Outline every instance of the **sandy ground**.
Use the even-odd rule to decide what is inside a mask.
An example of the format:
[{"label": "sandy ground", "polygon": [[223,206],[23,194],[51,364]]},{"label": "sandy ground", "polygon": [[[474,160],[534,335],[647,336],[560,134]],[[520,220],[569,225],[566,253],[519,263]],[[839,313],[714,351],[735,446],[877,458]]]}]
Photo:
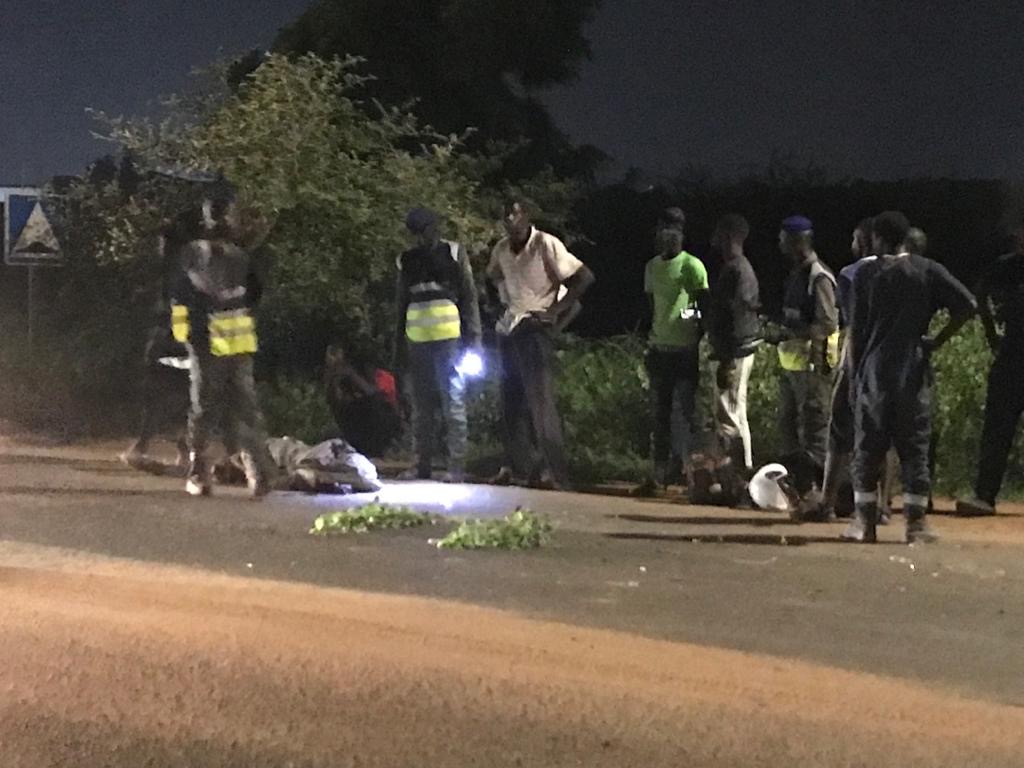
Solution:
[{"label": "sandy ground", "polygon": [[205,504],[183,498],[177,483],[127,474],[110,460],[109,447],[41,450],[8,445],[0,457],[0,766],[947,766],[1019,766],[1024,764],[1024,573],[1021,566],[1024,519],[936,520],[945,541],[932,549],[834,544],[835,526],[792,526],[778,517],[598,497],[399,485],[390,491],[439,511],[499,514],[519,502],[550,513],[560,528],[553,548],[535,553],[442,553],[427,544],[435,529],[318,542],[304,533],[313,515],[342,502],[286,495],[255,505],[230,492]]}]

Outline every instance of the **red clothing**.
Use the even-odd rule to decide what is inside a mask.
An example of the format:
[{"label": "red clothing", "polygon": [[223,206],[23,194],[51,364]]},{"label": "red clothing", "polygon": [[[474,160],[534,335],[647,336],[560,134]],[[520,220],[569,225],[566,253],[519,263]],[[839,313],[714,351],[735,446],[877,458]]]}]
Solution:
[{"label": "red clothing", "polygon": [[396,381],[392,373],[383,369],[376,369],[374,373],[374,381],[377,388],[384,396],[388,403],[397,409],[398,407],[398,399]]}]

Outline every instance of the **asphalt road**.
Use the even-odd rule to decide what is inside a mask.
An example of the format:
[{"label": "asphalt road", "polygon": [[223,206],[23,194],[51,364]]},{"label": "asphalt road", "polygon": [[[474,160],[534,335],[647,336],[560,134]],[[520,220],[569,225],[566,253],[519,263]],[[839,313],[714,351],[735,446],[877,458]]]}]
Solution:
[{"label": "asphalt road", "polygon": [[558,527],[552,547],[529,553],[440,551],[427,542],[446,527],[320,540],[306,533],[316,514],[364,499],[277,494],[257,504],[232,489],[206,501],[186,498],[178,481],[144,476],[117,465],[114,444],[50,449],[9,442],[0,447],[0,668],[0,765],[50,766],[323,765],[937,765],[1020,766],[1024,762],[1024,519],[1017,510],[988,521],[935,518],[943,542],[926,548],[901,546],[897,524],[873,548],[837,543],[838,525],[793,525],[778,515],[685,506],[677,503],[421,483],[388,485],[381,498],[451,515],[501,515],[520,505],[549,514]]}]

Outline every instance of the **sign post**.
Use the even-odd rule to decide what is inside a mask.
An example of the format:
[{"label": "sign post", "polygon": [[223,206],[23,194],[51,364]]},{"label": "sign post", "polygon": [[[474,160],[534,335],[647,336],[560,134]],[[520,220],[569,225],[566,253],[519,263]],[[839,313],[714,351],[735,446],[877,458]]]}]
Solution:
[{"label": "sign post", "polygon": [[65,262],[61,246],[43,208],[38,191],[18,189],[5,194],[4,253],[5,263],[10,266],[27,266],[27,287],[28,343],[29,355],[33,354],[36,331],[36,269],[40,267],[60,267]]}]

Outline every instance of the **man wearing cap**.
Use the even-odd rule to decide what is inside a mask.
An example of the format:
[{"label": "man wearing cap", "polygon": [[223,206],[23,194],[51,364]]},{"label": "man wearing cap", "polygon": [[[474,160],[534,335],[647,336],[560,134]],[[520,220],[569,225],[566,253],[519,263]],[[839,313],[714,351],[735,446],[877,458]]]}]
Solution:
[{"label": "man wearing cap", "polygon": [[472,270],[465,249],[457,243],[441,239],[438,216],[431,210],[420,207],[409,212],[405,224],[417,243],[399,256],[396,296],[396,359],[407,358],[412,388],[416,465],[402,474],[403,479],[430,479],[432,472],[432,457],[435,440],[435,407],[439,400],[447,435],[448,471],[442,480],[452,482],[463,482],[467,444],[467,421],[464,378],[458,369],[459,360],[466,350],[478,350],[481,339],[480,316]]},{"label": "man wearing cap", "polygon": [[553,335],[578,308],[580,298],[594,282],[594,275],[558,238],[533,226],[534,204],[526,199],[514,199],[505,203],[503,223],[507,234],[493,249],[487,275],[497,289],[506,310],[497,324],[502,365],[502,385],[505,462],[492,482],[499,484],[511,483],[514,470],[525,472],[531,485],[553,489],[566,489],[569,483],[562,428],[555,399],[555,363]]},{"label": "man wearing cap", "polygon": [[[972,294],[940,264],[904,250],[909,224],[902,212],[888,211],[873,218],[872,243],[878,258],[859,269],[854,279],[852,336],[848,350],[855,425],[855,446],[852,467],[855,497],[855,517],[842,535],[843,539],[868,543],[876,541],[878,517],[878,484],[880,467],[890,446],[895,447],[900,459],[906,543],[923,543],[934,539],[925,522],[931,483],[928,460],[931,431],[931,354],[956,333],[974,312],[975,304]],[[927,336],[933,316],[940,310],[949,311],[949,321],[936,336]]]},{"label": "man wearing cap", "polygon": [[782,222],[779,235],[780,248],[791,270],[785,283],[783,301],[783,337],[777,346],[781,369],[779,421],[783,456],[798,467],[805,465],[814,476],[814,486],[820,490],[826,454],[833,369],[838,365],[839,351],[838,312],[836,297],[836,281],[833,274],[819,259],[813,247],[813,227],[810,220],[802,216],[791,216]]}]

